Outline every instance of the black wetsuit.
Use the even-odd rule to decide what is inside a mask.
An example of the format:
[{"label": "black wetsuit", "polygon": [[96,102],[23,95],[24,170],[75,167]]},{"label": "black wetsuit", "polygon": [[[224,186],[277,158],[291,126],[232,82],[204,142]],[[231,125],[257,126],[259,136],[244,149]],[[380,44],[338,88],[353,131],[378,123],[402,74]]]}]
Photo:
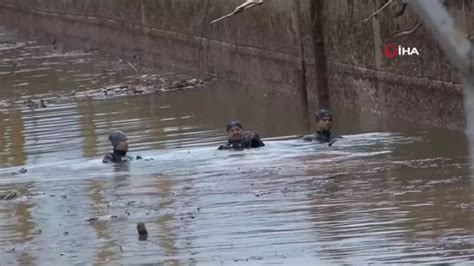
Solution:
[{"label": "black wetsuit", "polygon": [[228,140],[228,143],[222,145],[218,148],[219,150],[232,149],[256,148],[260,147],[265,146],[265,145],[258,135],[255,134],[250,137],[245,138],[238,140]]},{"label": "black wetsuit", "polygon": [[136,156],[136,158],[126,155],[126,152],[118,151],[114,150],[114,151],[109,153],[105,155],[102,161],[104,163],[116,163],[129,162],[135,159],[142,159],[142,157],[140,156]]},{"label": "black wetsuit", "polygon": [[303,139],[305,141],[316,141],[320,143],[329,143],[334,141],[339,138],[342,138],[342,136],[333,134],[329,131],[325,131],[321,130],[318,129],[315,134],[309,135],[304,136]]}]

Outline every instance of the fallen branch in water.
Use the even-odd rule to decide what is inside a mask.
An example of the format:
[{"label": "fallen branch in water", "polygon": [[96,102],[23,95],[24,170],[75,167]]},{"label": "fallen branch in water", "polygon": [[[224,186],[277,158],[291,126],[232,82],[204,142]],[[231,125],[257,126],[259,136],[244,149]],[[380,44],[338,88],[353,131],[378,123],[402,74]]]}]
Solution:
[{"label": "fallen branch in water", "polygon": [[[235,8],[234,11],[228,14],[216,19],[210,22],[213,24],[219,21],[230,17],[233,16],[242,11],[253,7],[259,5],[263,4],[264,1],[262,0],[247,0],[247,1]],[[393,0],[389,0],[391,1]]]},{"label": "fallen branch in water", "polygon": [[393,37],[397,37],[410,34],[416,31],[422,24],[420,21],[417,25],[410,30],[400,32],[394,35]]},{"label": "fallen branch in water", "polygon": [[373,13],[368,17],[361,22],[365,23],[375,16],[379,13],[384,9],[390,5],[390,4],[394,3],[393,0],[389,0],[388,2],[376,11]]},{"label": "fallen branch in water", "polygon": [[127,64],[135,71],[138,76],[139,74],[139,73],[135,66],[131,63],[132,62],[127,61]]}]

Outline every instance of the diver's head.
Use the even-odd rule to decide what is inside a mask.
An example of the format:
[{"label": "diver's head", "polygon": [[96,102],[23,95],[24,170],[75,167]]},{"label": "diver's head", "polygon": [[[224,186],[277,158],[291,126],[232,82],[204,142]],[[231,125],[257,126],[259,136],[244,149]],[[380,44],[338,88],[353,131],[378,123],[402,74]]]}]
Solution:
[{"label": "diver's head", "polygon": [[332,128],[333,119],[332,121],[332,115],[328,110],[322,109],[315,114],[316,122],[316,128],[323,131],[330,131]]},{"label": "diver's head", "polygon": [[109,135],[109,139],[115,151],[122,151],[127,152],[128,150],[128,139],[125,133],[119,130],[115,130]]},{"label": "diver's head", "polygon": [[239,121],[232,121],[227,124],[226,129],[228,134],[229,140],[238,140],[243,138],[243,128]]}]

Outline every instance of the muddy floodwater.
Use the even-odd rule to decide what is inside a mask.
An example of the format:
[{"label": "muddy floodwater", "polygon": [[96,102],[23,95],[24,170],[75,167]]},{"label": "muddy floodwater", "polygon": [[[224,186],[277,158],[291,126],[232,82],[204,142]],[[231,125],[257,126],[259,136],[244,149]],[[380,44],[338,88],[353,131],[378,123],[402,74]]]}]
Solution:
[{"label": "muddy floodwater", "polygon": [[[280,264],[291,265],[393,263],[466,263],[474,261],[474,180],[470,177],[467,141],[463,133],[406,122],[388,117],[379,117],[334,107],[334,130],[346,137],[331,146],[300,142],[298,138],[314,127],[313,117],[307,118],[295,95],[278,93],[267,88],[254,88],[233,82],[213,81],[199,88],[159,93],[124,95],[120,97],[86,97],[49,100],[46,107],[27,105],[27,99],[99,89],[109,85],[134,83],[138,76],[126,60],[95,51],[65,50],[55,44],[0,27],[0,98],[5,101],[0,113],[0,192],[16,191],[17,195],[9,200],[0,200],[0,265],[23,264],[59,265],[82,264],[125,264],[162,263],[166,265],[185,265]],[[246,128],[258,133],[267,145],[263,148],[241,151],[216,151],[217,146],[225,141],[225,123],[232,119],[240,119]],[[108,135],[112,129],[121,129],[129,135],[131,155],[141,155],[144,159],[120,166],[101,164],[102,156],[111,150]],[[172,75],[164,69],[137,67],[141,75]],[[143,221],[148,231],[148,240],[139,242],[136,225]]]}]

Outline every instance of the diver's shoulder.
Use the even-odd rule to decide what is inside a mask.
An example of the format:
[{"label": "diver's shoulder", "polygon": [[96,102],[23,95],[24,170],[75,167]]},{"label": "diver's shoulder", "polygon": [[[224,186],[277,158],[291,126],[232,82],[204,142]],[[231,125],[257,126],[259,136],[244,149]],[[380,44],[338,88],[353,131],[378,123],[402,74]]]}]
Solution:
[{"label": "diver's shoulder", "polygon": [[262,140],[258,134],[253,133],[251,139],[251,148],[256,148],[265,146],[265,144]]},{"label": "diver's shoulder", "polygon": [[317,139],[317,135],[315,134],[310,134],[308,135],[304,135],[302,138],[302,140],[307,141],[313,141]]},{"label": "diver's shoulder", "polygon": [[113,153],[109,152],[110,153],[105,154],[102,160],[103,163],[107,163],[114,162],[114,158]]},{"label": "diver's shoulder", "polygon": [[218,147],[218,150],[223,150],[230,149],[232,148],[230,144],[228,143],[224,144],[223,144]]}]

